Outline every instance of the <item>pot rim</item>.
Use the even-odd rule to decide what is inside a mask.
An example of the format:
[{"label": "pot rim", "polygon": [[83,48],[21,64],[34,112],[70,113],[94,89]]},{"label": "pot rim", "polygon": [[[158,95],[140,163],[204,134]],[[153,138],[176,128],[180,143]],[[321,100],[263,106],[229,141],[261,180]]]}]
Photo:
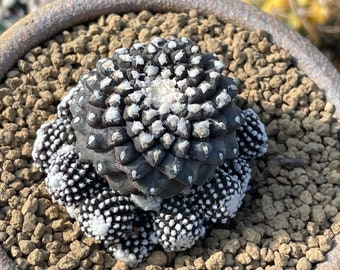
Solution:
[{"label": "pot rim", "polygon": [[[7,72],[31,49],[62,31],[72,27],[95,19],[103,15],[113,13],[120,14],[145,10],[153,12],[187,12],[194,9],[204,16],[213,15],[223,21],[230,21],[249,30],[261,29],[268,33],[270,41],[287,50],[292,56],[296,66],[315,82],[317,86],[325,92],[327,99],[332,101],[338,109],[340,105],[340,74],[324,55],[305,38],[276,19],[253,6],[237,0],[117,0],[56,0],[43,6],[20,20],[0,35],[0,84],[4,78]],[[2,269],[17,269],[13,262],[0,246],[0,265]],[[340,118],[340,110],[335,111],[335,117]],[[335,240],[339,243],[339,234]],[[339,264],[340,258],[334,260]]]}]

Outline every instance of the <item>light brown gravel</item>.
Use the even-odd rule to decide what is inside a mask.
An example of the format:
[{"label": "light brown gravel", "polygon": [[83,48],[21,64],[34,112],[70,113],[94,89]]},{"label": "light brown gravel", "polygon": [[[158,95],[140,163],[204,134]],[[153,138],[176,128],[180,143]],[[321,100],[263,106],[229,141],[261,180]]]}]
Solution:
[{"label": "light brown gravel", "polygon": [[27,53],[7,75],[7,79],[0,84],[0,165],[1,170],[0,193],[0,243],[21,269],[105,269],[126,270],[129,266],[112,258],[98,242],[84,236],[72,219],[66,214],[65,209],[51,200],[44,187],[43,176],[32,164],[31,153],[36,131],[43,123],[55,117],[56,107],[61,98],[74,86],[82,74],[92,69],[98,59],[112,54],[113,50],[121,46],[128,46],[137,40],[146,42],[154,35],[165,37],[171,35],[186,36],[199,44],[204,51],[215,52],[226,65],[224,73],[239,80],[241,93],[237,101],[240,106],[253,108],[260,116],[266,127],[269,138],[269,151],[261,160],[254,161],[251,187],[238,214],[229,224],[214,228],[190,250],[177,253],[165,253],[157,249],[138,269],[156,270],[161,269],[264,269],[268,270],[285,269],[308,270],[325,259],[325,253],[331,250],[333,236],[340,233],[340,171],[339,124],[332,116],[335,108],[331,101],[326,100],[323,92],[295,66],[289,54],[269,41],[265,32],[259,30],[250,32],[228,23],[222,23],[213,17],[201,18],[195,10],[187,14],[154,14],[144,11],[138,14],[110,15],[99,18],[97,22],[79,26],[64,32]]}]

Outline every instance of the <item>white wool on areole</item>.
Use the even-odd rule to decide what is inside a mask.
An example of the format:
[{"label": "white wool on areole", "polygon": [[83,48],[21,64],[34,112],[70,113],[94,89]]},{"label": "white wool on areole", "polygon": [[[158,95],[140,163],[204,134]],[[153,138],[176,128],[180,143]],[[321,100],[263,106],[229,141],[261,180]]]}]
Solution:
[{"label": "white wool on areole", "polygon": [[193,179],[193,178],[190,174],[187,178],[187,179],[190,185],[191,183],[192,185]]},{"label": "white wool on areole", "polygon": [[236,79],[233,79],[234,84],[232,84],[228,85],[228,90],[237,91],[238,91],[238,86],[237,88],[238,82]]},{"label": "white wool on areole", "polygon": [[151,142],[153,141],[154,137],[155,136],[151,134],[146,132],[141,132],[139,135],[139,141],[143,149],[146,149]]},{"label": "white wool on areole", "polygon": [[194,114],[199,112],[201,110],[201,106],[202,105],[198,104],[194,103],[196,104],[188,104],[187,108],[188,110],[188,112],[194,113]]},{"label": "white wool on areole", "polygon": [[186,37],[180,37],[181,42],[185,43],[189,43],[189,39]]},{"label": "white wool on areole", "polygon": [[150,120],[158,115],[158,112],[156,110],[149,108],[151,109],[145,110],[143,111],[144,115],[143,116],[146,121],[149,122]]},{"label": "white wool on areole", "polygon": [[183,95],[183,93],[179,92],[177,87],[177,83],[175,79],[168,79],[170,78],[165,79],[160,76],[156,76],[152,81],[150,85],[151,89],[149,90],[151,90],[149,94],[152,100],[152,105],[156,106],[154,107],[159,107],[162,103],[166,102],[166,101],[170,103],[179,102]]},{"label": "white wool on areole", "polygon": [[167,117],[166,121],[169,125],[174,127],[177,126],[177,125],[179,121],[179,117],[176,115],[171,114]]},{"label": "white wool on areole", "polygon": [[123,75],[122,71],[118,70],[116,70],[112,73],[112,77],[116,80],[119,79],[123,79],[124,77],[124,73]]},{"label": "white wool on areole", "polygon": [[103,115],[104,119],[108,122],[118,122],[123,119],[122,118],[121,114],[118,108],[114,107],[109,107],[104,113]]},{"label": "white wool on areole", "polygon": [[139,115],[140,107],[136,104],[132,103],[134,104],[129,105],[131,106],[126,107],[127,115],[130,117],[138,116]]},{"label": "white wool on areole", "polygon": [[133,89],[133,88],[128,80],[126,80],[122,81],[117,87],[116,85],[116,91],[124,91]]},{"label": "white wool on areole", "polygon": [[168,63],[166,54],[163,52],[161,52],[158,58],[159,63],[162,65],[164,65]]},{"label": "white wool on areole", "polygon": [[153,134],[156,135],[160,135],[165,129],[164,125],[163,127],[163,122],[161,120],[158,120],[154,121],[151,125],[151,129]]},{"label": "white wool on areole", "polygon": [[74,124],[79,123],[81,121],[80,116],[79,118],[78,116],[74,118],[73,121]]},{"label": "white wool on areole", "polygon": [[197,134],[201,139],[208,137],[210,133],[210,124],[208,120],[203,120],[205,121],[202,121],[194,123],[193,128],[193,132]]},{"label": "white wool on areole", "polygon": [[169,78],[172,74],[171,70],[165,67],[166,68],[162,68],[161,73],[161,78],[164,79],[169,79]]},{"label": "white wool on areole", "polygon": [[209,147],[205,145],[202,147],[203,152],[207,157],[209,153]]},{"label": "white wool on areole", "polygon": [[172,40],[168,42],[168,48],[173,49],[175,49],[177,47],[177,43],[174,41]]},{"label": "white wool on areole", "polygon": [[215,59],[214,64],[215,69],[219,71],[223,69],[224,67],[224,63],[218,60],[216,60]]},{"label": "white wool on areole", "polygon": [[134,80],[135,78],[135,80],[139,79],[140,75],[141,75],[138,71],[134,70],[133,71],[132,69],[131,74]]},{"label": "white wool on areole", "polygon": [[94,135],[90,135],[88,139],[88,145],[92,145],[95,141],[96,139]]},{"label": "white wool on areole", "polygon": [[133,57],[131,55],[127,54],[122,54],[118,56],[120,57],[119,58],[124,62],[131,62],[133,61]]},{"label": "white wool on areole", "polygon": [[215,112],[215,108],[214,107],[211,103],[207,102],[205,102],[201,105],[201,109],[206,112],[210,115],[211,115]]},{"label": "white wool on areole", "polygon": [[211,71],[210,73],[209,71],[209,76],[210,78],[215,79],[221,76],[221,73],[215,71]]},{"label": "white wool on areole", "polygon": [[196,95],[197,92],[195,88],[193,87],[188,87],[187,89],[186,87],[185,93],[188,97],[192,97],[192,96]]},{"label": "white wool on areole", "polygon": [[113,252],[114,257],[118,260],[125,262],[132,266],[136,265],[140,262],[139,260],[135,254],[131,253],[127,250],[123,250],[123,249],[116,248]]},{"label": "white wool on areole", "polygon": [[159,67],[151,65],[147,66],[146,65],[145,71],[146,75],[150,77],[153,76],[155,76],[159,71]]},{"label": "white wool on areole", "polygon": [[119,155],[120,160],[124,160],[126,155],[126,151],[122,151]]},{"label": "white wool on areole", "polygon": [[184,52],[181,50],[180,50],[175,54],[174,58],[176,62],[177,61],[181,60],[184,56]]},{"label": "white wool on areole", "polygon": [[93,113],[89,113],[87,117],[87,119],[91,121],[96,118],[96,115]]},{"label": "white wool on areole", "polygon": [[191,63],[194,65],[198,65],[200,62],[202,58],[202,56],[198,55],[196,56],[195,56],[191,59]]},{"label": "white wool on areole", "polygon": [[110,106],[114,106],[120,104],[121,96],[118,94],[115,93],[111,94],[109,98],[108,97],[107,101]]},{"label": "white wool on areole", "polygon": [[144,125],[139,121],[134,121],[132,122],[131,131],[135,134],[137,134],[143,130],[144,130]]},{"label": "white wool on areole", "polygon": [[118,140],[118,141],[122,139],[122,134],[118,131],[114,131],[116,132],[113,132],[111,136],[111,140],[114,142]]},{"label": "white wool on areole", "polygon": [[159,106],[158,111],[161,115],[165,115],[170,112],[171,108],[171,102],[167,101],[165,101]]},{"label": "white wool on areole", "polygon": [[194,53],[198,53],[199,51],[199,46],[197,45],[195,45],[191,47],[191,52]]},{"label": "white wool on areole", "polygon": [[137,42],[131,45],[133,46],[130,46],[136,50],[138,50],[145,47],[145,44],[140,42]]},{"label": "white wool on areole", "polygon": [[189,136],[189,128],[188,130],[189,121],[185,119],[182,116],[177,123],[177,131],[182,135],[186,137],[187,136]]},{"label": "white wool on areole", "polygon": [[182,76],[183,73],[186,69],[185,65],[181,64],[183,65],[179,65],[175,68],[174,72],[176,76]]},{"label": "white wool on areole", "polygon": [[89,75],[87,78],[87,81],[90,82],[96,82],[97,81],[97,77],[94,73],[93,75]]},{"label": "white wool on areole", "polygon": [[138,55],[135,57],[135,61],[137,65],[144,65],[145,63],[145,62],[142,56]]},{"label": "white wool on areole", "polygon": [[189,78],[190,77],[194,78],[199,75],[200,71],[197,67],[195,67],[193,68],[189,70],[188,71]]},{"label": "white wool on areole", "polygon": [[187,78],[183,78],[185,79],[179,80],[177,82],[177,86],[180,92],[183,92],[185,88],[186,89],[188,86],[188,82]]},{"label": "white wool on areole", "polygon": [[154,54],[156,52],[156,48],[153,44],[149,44],[148,46],[147,44],[147,52],[151,54]]},{"label": "white wool on areole", "polygon": [[156,149],[158,150],[154,150],[153,153],[153,158],[156,163],[160,158],[162,153],[163,152],[159,149]]},{"label": "white wool on areole", "polygon": [[108,86],[112,83],[113,79],[109,77],[106,77],[100,81],[100,88],[104,88]]},{"label": "white wool on areole", "polygon": [[141,98],[142,100],[143,94],[141,90],[136,90],[138,91],[133,91],[132,93],[127,96],[135,103],[136,103],[140,102]]},{"label": "white wool on areole", "polygon": [[150,42],[151,43],[157,47],[161,47],[163,43],[163,39],[161,37],[157,36],[156,36],[152,38]]},{"label": "white wool on areole", "polygon": [[98,62],[99,64],[100,62],[102,67],[105,71],[106,70],[110,72],[113,72],[115,70],[114,66],[115,68],[113,61],[111,59],[107,58],[102,58],[104,59],[100,59]]},{"label": "white wool on areole", "polygon": [[172,143],[175,139],[176,138],[172,135],[168,133],[165,133],[162,137],[162,138],[165,143],[165,144],[169,145],[173,144]]},{"label": "white wool on areole", "polygon": [[238,124],[240,124],[241,120],[240,116],[237,115],[234,120],[236,120],[234,121]]},{"label": "white wool on areole", "polygon": [[131,193],[130,198],[134,203],[137,207],[139,207],[145,211],[159,211],[163,199],[161,197],[157,196],[148,196],[142,195],[132,194]]},{"label": "white wool on areole", "polygon": [[218,109],[222,109],[223,108],[227,105],[228,105],[231,100],[231,98],[229,94],[228,94],[226,90],[222,90],[224,91],[220,91],[222,92],[216,96],[215,101],[216,104]]},{"label": "white wool on areole", "polygon": [[87,222],[89,227],[89,231],[91,231],[94,236],[101,239],[107,236],[108,232],[112,225],[111,222],[107,222],[103,215],[91,215],[88,221]]},{"label": "white wool on areole", "polygon": [[49,174],[45,180],[48,186],[54,190],[60,188],[62,184],[62,181],[61,181],[63,174],[62,172],[59,172],[55,173],[49,173]]},{"label": "white wool on areole", "polygon": [[202,93],[205,94],[210,88],[211,90],[211,84],[205,81],[201,83],[200,83],[199,87],[198,85],[199,89],[201,89]]},{"label": "white wool on areole", "polygon": [[115,51],[115,54],[119,55],[124,54],[125,54],[129,53],[128,49],[124,47],[119,48],[115,49],[114,53]]}]

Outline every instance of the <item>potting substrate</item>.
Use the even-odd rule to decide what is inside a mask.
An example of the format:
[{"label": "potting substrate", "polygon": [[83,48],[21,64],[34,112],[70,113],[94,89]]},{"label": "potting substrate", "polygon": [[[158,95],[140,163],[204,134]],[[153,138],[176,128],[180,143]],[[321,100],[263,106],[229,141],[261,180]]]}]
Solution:
[{"label": "potting substrate", "polygon": [[194,10],[188,14],[178,13],[154,14],[147,12],[102,16],[96,21],[63,32],[28,52],[8,74],[0,88],[1,103],[0,158],[1,165],[0,200],[0,240],[4,248],[20,269],[128,269],[127,264],[115,260],[100,242],[86,236],[64,208],[51,198],[45,187],[45,175],[34,166],[31,154],[37,131],[41,125],[56,118],[57,107],[60,101],[76,84],[82,75],[92,70],[99,59],[110,56],[118,47],[129,47],[136,42],[148,42],[155,36],[167,37],[172,36],[186,37],[200,46],[203,52],[215,53],[225,66],[223,74],[238,80],[240,91],[234,102],[242,108],[253,108],[265,125],[268,136],[268,152],[262,157],[252,161],[252,177],[242,206],[235,217],[226,225],[215,226],[189,250],[181,252],[165,252],[160,248],[156,248],[147,260],[135,269],[257,269],[312,269],[314,265],[325,260],[325,254],[332,249],[332,240],[340,231],[340,182],[339,122],[332,116],[336,108],[308,77],[296,67],[292,58],[285,50],[270,42],[264,30],[249,31],[229,23],[222,23],[214,17],[202,17]]}]

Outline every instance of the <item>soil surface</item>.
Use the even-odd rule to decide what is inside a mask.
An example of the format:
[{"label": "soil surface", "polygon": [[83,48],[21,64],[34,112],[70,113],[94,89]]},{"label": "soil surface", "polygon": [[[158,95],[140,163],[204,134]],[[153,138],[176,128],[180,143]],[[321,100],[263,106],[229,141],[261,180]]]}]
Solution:
[{"label": "soil surface", "polygon": [[239,79],[240,92],[237,102],[240,106],[253,108],[265,124],[269,139],[268,153],[260,159],[253,161],[253,176],[250,189],[238,214],[229,224],[215,227],[193,247],[186,252],[168,253],[156,249],[148,259],[136,269],[156,270],[161,269],[268,269],[312,269],[314,265],[325,260],[326,253],[332,249],[333,237],[340,233],[340,162],[339,123],[332,117],[335,107],[305,74],[293,65],[291,56],[284,50],[268,41],[266,32],[259,31],[250,32],[229,23],[225,24],[213,17],[205,18],[192,11],[188,14],[154,14],[144,11],[138,14],[112,15],[102,17],[97,21],[68,30],[27,53],[7,75],[0,87],[0,165],[1,170],[0,193],[0,241],[10,257],[16,262],[20,269],[128,269],[127,264],[114,260],[99,242],[85,236],[63,208],[51,199],[45,188],[43,175],[32,164],[31,153],[37,130],[43,123],[55,117],[56,107],[61,99],[76,83],[82,75],[92,69],[100,58],[112,55],[114,49],[123,46],[128,47],[135,42],[148,42],[152,36],[185,36],[198,43],[204,51],[216,53],[225,64],[224,74]]}]

